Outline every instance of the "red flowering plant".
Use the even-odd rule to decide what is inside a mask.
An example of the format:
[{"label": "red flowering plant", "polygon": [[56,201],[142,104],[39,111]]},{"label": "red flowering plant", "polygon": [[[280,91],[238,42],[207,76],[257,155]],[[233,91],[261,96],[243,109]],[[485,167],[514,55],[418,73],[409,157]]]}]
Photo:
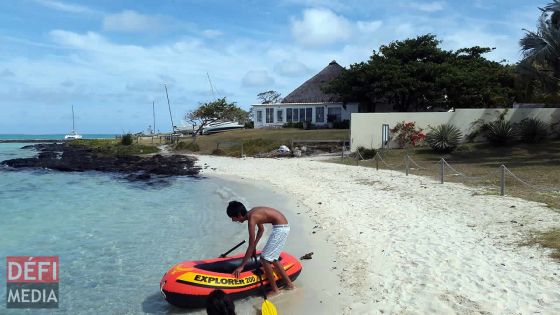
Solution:
[{"label": "red flowering plant", "polygon": [[422,129],[415,126],[415,122],[407,122],[403,121],[398,123],[397,123],[395,127],[390,130],[395,136],[396,140],[401,148],[404,148],[408,145],[416,146],[424,140],[426,136],[422,131]]}]

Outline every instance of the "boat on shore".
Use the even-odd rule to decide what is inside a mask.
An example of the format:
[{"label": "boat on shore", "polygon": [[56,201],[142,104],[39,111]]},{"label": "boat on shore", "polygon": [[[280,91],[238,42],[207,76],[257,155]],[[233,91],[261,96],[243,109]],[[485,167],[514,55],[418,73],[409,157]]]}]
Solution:
[{"label": "boat on shore", "polygon": [[72,129],[71,133],[65,135],[64,138],[66,140],[71,140],[82,139],[82,135],[78,134],[75,130],[74,111],[72,105]]},{"label": "boat on shore", "polygon": [[[178,307],[193,308],[204,307],[209,294],[218,289],[223,290],[232,300],[260,294],[261,284],[256,271],[261,269],[260,251],[256,260],[250,260],[237,279],[231,274],[239,266],[245,254],[229,257],[180,262],[166,272],[160,282],[160,291],[167,302]],[[283,251],[278,260],[292,281],[298,277],[302,269],[301,263],[293,256]],[[262,284],[266,289],[270,288],[270,280],[266,278],[266,275],[262,275]],[[279,287],[283,282],[280,276],[274,272],[274,280]]]},{"label": "boat on shore", "polygon": [[[246,126],[238,122],[230,121],[216,121],[209,124],[203,127],[202,132],[203,135],[212,134],[232,130],[238,129],[242,129]],[[194,125],[185,124],[182,126],[175,129],[182,134],[192,134],[198,131],[199,125]]]}]

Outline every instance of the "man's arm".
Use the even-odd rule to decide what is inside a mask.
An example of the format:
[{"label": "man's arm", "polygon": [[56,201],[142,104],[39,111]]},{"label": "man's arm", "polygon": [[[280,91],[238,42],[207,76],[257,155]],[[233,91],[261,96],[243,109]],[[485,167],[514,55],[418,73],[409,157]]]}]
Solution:
[{"label": "man's arm", "polygon": [[260,223],[256,226],[258,226],[257,237],[256,235],[255,245],[255,249],[262,236],[264,232],[264,225]]},{"label": "man's arm", "polygon": [[[249,217],[248,224],[249,240],[249,244],[245,255],[241,263],[235,270],[232,274],[237,278],[251,257],[256,247],[255,226],[254,219]],[[259,233],[261,229],[259,227]]]}]

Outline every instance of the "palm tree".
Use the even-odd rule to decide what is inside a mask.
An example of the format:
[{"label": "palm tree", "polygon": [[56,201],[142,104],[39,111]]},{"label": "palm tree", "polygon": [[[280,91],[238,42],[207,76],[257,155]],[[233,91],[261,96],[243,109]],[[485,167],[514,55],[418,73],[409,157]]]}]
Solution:
[{"label": "palm tree", "polygon": [[531,31],[524,29],[526,32],[525,36],[520,40],[521,49],[523,54],[523,58],[521,64],[525,71],[529,70],[534,72],[534,75],[540,77],[544,83],[553,78],[555,90],[558,90],[558,82],[560,82],[560,0],[553,0],[553,2],[540,9],[542,11],[536,31]]}]

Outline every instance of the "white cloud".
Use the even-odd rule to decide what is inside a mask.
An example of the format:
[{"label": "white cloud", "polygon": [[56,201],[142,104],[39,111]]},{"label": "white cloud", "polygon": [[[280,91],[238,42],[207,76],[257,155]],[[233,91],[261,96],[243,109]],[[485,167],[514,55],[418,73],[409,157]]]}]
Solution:
[{"label": "white cloud", "polygon": [[7,68],[3,69],[5,70],[0,71],[0,77],[6,78],[8,77],[12,77],[16,75],[13,72]]},{"label": "white cloud", "polygon": [[477,46],[495,48],[497,48],[486,55],[487,57],[497,61],[504,59],[511,63],[516,62],[521,56],[517,42],[511,40],[511,37],[504,35],[492,34],[476,28],[466,31],[461,30],[452,32],[442,37],[443,41],[443,45],[447,48],[456,49]]},{"label": "white cloud", "polygon": [[316,47],[328,45],[341,41],[347,40],[351,36],[352,30],[352,25],[346,18],[339,16],[327,9],[308,9],[303,12],[303,19],[292,19],[292,23],[291,27],[294,38],[302,45],[308,47]]},{"label": "white cloud", "polygon": [[344,1],[338,0],[282,0],[281,2],[291,5],[297,5],[305,7],[318,7],[329,8],[337,11],[344,10],[348,9],[350,5]]},{"label": "white cloud", "polygon": [[243,86],[248,87],[259,87],[270,86],[274,84],[274,79],[269,75],[267,71],[262,70],[259,70],[255,71],[250,71],[246,73],[242,80],[242,82]]},{"label": "white cloud", "polygon": [[355,23],[358,30],[359,31],[363,33],[373,33],[379,29],[383,24],[383,22],[381,21],[359,21]]},{"label": "white cloud", "polygon": [[[113,131],[126,121],[125,130],[139,130],[139,122],[125,117],[133,109],[142,117],[151,117],[151,100],[155,99],[157,112],[159,105],[162,111],[156,114],[157,126],[169,126],[169,116],[163,83],[167,83],[174,118],[178,119],[199,103],[212,99],[206,72],[210,74],[218,96],[226,96],[246,109],[255,101],[259,92],[272,89],[286,95],[334,59],[343,66],[367,60],[375,48],[393,41],[428,33],[436,34],[445,49],[455,49],[475,45],[497,47],[488,57],[494,60],[506,58],[515,63],[519,49],[517,41],[522,35],[521,28],[526,25],[531,29],[539,14],[525,8],[519,12],[509,10],[501,20],[468,16],[460,11],[436,17],[417,11],[409,10],[401,14],[383,14],[383,21],[375,14],[368,20],[365,13],[358,18],[349,13],[324,9],[308,9],[284,25],[277,26],[273,30],[286,30],[287,34],[268,33],[264,30],[240,35],[228,31],[228,41],[204,40],[210,36],[221,36],[213,25],[185,25],[182,20],[172,27],[167,22],[174,17],[146,16],[136,13],[135,17],[156,19],[161,25],[165,17],[165,29],[190,29],[178,36],[171,34],[159,43],[130,45],[119,42],[121,35],[112,38],[112,33],[102,34],[95,32],[78,33],[68,30],[52,30],[49,34],[51,42],[42,43],[24,38],[9,38],[0,34],[0,45],[10,47],[17,53],[3,55],[0,61],[0,77],[6,68],[17,75],[5,80],[0,88],[0,98],[17,105],[12,108],[33,108],[39,99],[42,107],[36,112],[46,117],[59,110],[58,106],[69,106],[79,100],[82,107],[92,107],[88,115],[87,109],[80,109],[79,114],[89,118],[82,124],[86,130],[88,124],[100,131]],[[25,121],[32,125],[42,126],[43,116]],[[53,120],[53,131],[69,122]],[[128,23],[127,29],[143,29],[136,23]],[[27,127],[13,126],[12,130],[26,130]],[[2,120],[0,130],[9,131]],[[117,26],[123,29],[126,23],[121,21]],[[229,30],[228,25],[219,25],[222,29]],[[401,6],[392,9],[403,11]],[[122,115],[115,114],[121,109]]]},{"label": "white cloud", "polygon": [[215,38],[223,35],[223,32],[219,31],[220,30],[211,29],[207,29],[202,32],[202,34],[203,36],[209,38]]},{"label": "white cloud", "polygon": [[381,28],[383,24],[382,20],[362,21],[352,21],[342,15],[338,15],[328,9],[322,9],[307,9],[303,11],[303,15],[301,19],[293,18],[291,22],[291,28],[294,39],[300,44],[305,47],[322,47],[336,44],[360,41],[371,41],[371,35]]},{"label": "white cloud", "polygon": [[409,7],[418,10],[426,12],[435,12],[444,10],[445,4],[445,2],[441,1],[436,1],[434,2],[425,3],[413,2],[407,2],[406,7]]},{"label": "white cloud", "polygon": [[144,15],[131,10],[126,10],[119,13],[106,16],[103,21],[103,29],[107,31],[128,32],[133,32],[156,31],[160,29],[162,25],[160,18],[152,16]]},{"label": "white cloud", "polygon": [[274,66],[274,71],[279,74],[283,76],[290,77],[300,76],[304,74],[309,74],[310,70],[306,65],[296,60],[283,60]]},{"label": "white cloud", "polygon": [[74,13],[94,13],[95,11],[85,6],[73,4],[70,4],[59,1],[49,0],[35,0],[35,2],[45,7],[56,10],[65,12]]},{"label": "white cloud", "polygon": [[87,32],[84,36],[73,32],[62,30],[54,30],[49,33],[54,42],[62,45],[68,47],[79,49],[100,48],[108,43],[106,41],[102,36],[94,32]]}]

